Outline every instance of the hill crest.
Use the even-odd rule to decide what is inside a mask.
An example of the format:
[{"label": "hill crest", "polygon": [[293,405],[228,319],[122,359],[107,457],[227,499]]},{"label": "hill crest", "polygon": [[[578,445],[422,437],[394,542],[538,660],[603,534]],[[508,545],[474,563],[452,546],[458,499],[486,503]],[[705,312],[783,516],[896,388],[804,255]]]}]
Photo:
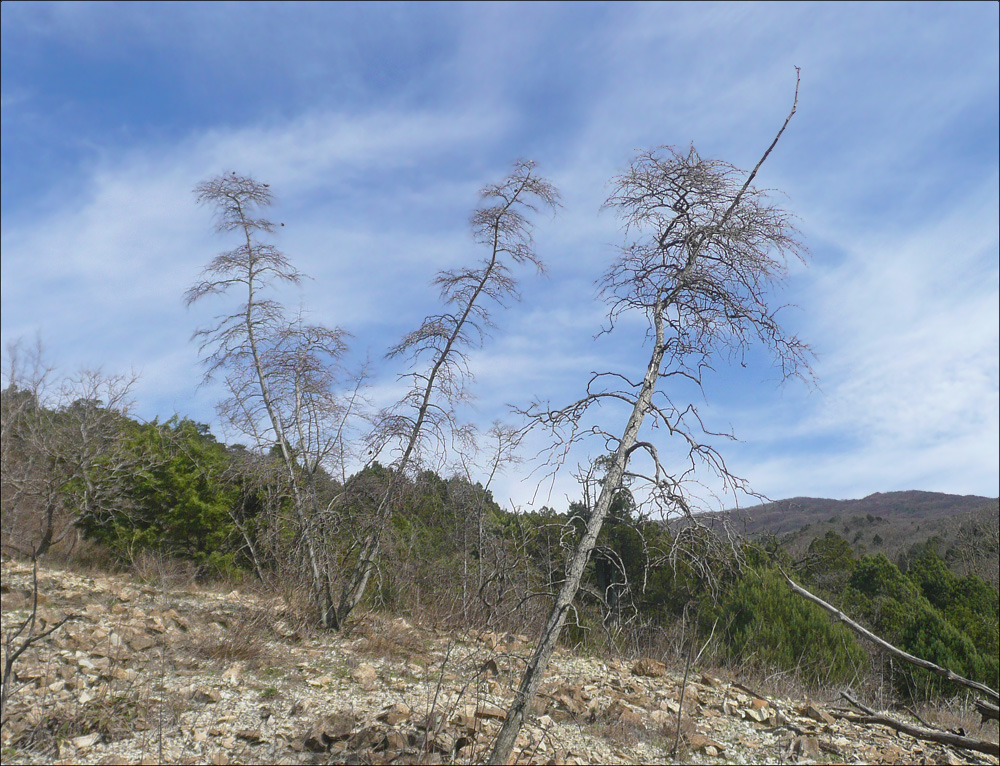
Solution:
[{"label": "hill crest", "polygon": [[939,551],[959,573],[974,572],[996,586],[997,578],[999,499],[973,495],[958,495],[917,490],[889,492],[877,492],[859,499],[838,500],[826,498],[796,497],[728,511],[735,528],[750,537],[775,536],[793,557],[803,556],[811,541],[831,531],[847,539],[858,554],[882,552],[894,559],[914,546],[931,539],[937,539]]}]

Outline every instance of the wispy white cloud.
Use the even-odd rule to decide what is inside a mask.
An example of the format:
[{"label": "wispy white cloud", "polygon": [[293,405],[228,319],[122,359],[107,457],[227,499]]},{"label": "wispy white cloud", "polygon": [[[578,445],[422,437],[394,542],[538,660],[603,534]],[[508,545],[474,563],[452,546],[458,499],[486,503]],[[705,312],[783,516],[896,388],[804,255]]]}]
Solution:
[{"label": "wispy white cloud", "polygon": [[[111,158],[93,169],[81,197],[55,199],[41,216],[14,221],[4,217],[2,302],[4,341],[41,331],[56,346],[55,353],[69,365],[87,363],[90,355],[116,367],[143,366],[165,387],[175,391],[178,377],[191,385],[193,353],[181,353],[194,327],[209,321],[222,304],[184,313],[181,296],[213,254],[228,245],[211,234],[210,211],[197,210],[190,190],[209,174],[240,168],[291,192],[275,214],[293,211],[306,223],[290,241],[298,266],[323,280],[312,309],[328,322],[371,321],[390,312],[411,313],[414,298],[426,299],[428,290],[415,289],[390,297],[392,280],[373,280],[356,259],[360,253],[403,278],[425,281],[435,266],[454,261],[458,237],[407,230],[405,219],[389,236],[378,220],[393,203],[413,206],[404,218],[417,218],[421,208],[412,199],[415,183],[389,190],[366,188],[366,179],[435,161],[434,154],[495,132],[501,116],[448,113],[371,113],[352,121],[341,115],[313,114],[276,126],[212,132],[175,145],[158,146]],[[343,228],[332,231],[320,221],[338,217],[325,211],[322,198],[343,201]],[[433,194],[458,196],[442,182],[435,184],[422,207],[430,207]],[[181,354],[189,363],[173,369],[161,361]],[[464,235],[464,212],[458,219],[460,235]]]},{"label": "wispy white cloud", "polygon": [[[144,370],[139,390],[148,416],[180,410],[209,421],[217,390],[196,388],[197,354],[188,336],[216,312],[208,305],[185,312],[180,295],[224,241],[210,233],[210,212],[194,207],[190,189],[211,174],[237,169],[268,181],[278,194],[279,243],[314,280],[283,296],[318,320],[351,329],[358,358],[370,355],[380,376],[372,396],[383,403],[399,392],[399,366],[381,360],[383,350],[435,307],[432,273],[478,257],[466,224],[479,187],[502,176],[513,158],[528,155],[563,191],[564,207],[554,219],[540,215],[535,240],[552,276],[547,281],[525,275],[523,302],[498,315],[499,330],[471,359],[479,400],[469,414],[484,424],[538,395],[560,404],[580,398],[590,370],[616,368],[633,375],[644,367],[641,322],[594,342],[604,314],[594,287],[622,236],[613,215],[598,212],[612,177],[639,147],[695,141],[703,154],[752,165],[787,111],[796,64],[804,70],[799,114],[760,178],[763,185],[784,189],[814,255],[811,269],[795,269],[785,298],[802,306],[789,320],[817,348],[820,391],[762,385],[719,368],[702,409],[711,425],[733,429],[746,443],[724,447],[735,469],[773,497],[801,494],[847,496],[900,487],[996,494],[998,477],[997,71],[996,12],[983,6],[847,6],[787,3],[658,5],[365,7],[273,6],[240,15],[212,5],[122,7],[45,5],[13,9],[4,4],[4,54],[63,55],[83,69],[101,61],[133,60],[155,74],[170,60],[177,113],[167,120],[154,107],[103,137],[99,128],[130,108],[113,83],[56,109],[65,81],[4,75],[3,341],[41,330],[59,362]],[[64,163],[57,177],[38,171],[24,200],[12,195],[10,146],[25,146],[33,134],[61,147],[45,164]],[[535,485],[513,470],[497,487],[526,503]],[[558,476],[552,502],[576,494],[572,478]],[[235,54],[249,44],[261,52],[253,62]]]}]

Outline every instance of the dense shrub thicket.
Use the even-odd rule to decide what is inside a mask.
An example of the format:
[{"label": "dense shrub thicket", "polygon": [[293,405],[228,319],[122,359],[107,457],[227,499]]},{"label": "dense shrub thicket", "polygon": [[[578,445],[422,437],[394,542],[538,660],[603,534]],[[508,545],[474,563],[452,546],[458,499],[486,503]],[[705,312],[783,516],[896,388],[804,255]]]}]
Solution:
[{"label": "dense shrub thicket", "polygon": [[[234,574],[237,570],[236,514],[240,512],[239,486],[227,478],[229,456],[225,446],[216,441],[205,425],[174,417],[165,423],[129,424],[122,435],[122,444],[136,470],[120,481],[117,501],[81,514],[77,524],[86,536],[105,545],[120,558],[127,558],[141,551],[161,552],[190,561],[207,571]],[[98,486],[112,479],[104,473],[109,468],[107,459],[97,462],[91,481]]]},{"label": "dense shrub thicket", "polygon": [[[884,555],[863,556],[856,564],[841,601],[844,610],[867,621],[876,632],[906,651],[951,669],[957,673],[996,687],[998,683],[998,615],[997,592],[974,574],[958,578],[949,571],[932,545],[928,544],[917,560],[917,565],[904,573]],[[895,674],[900,691],[919,696],[930,696],[940,690],[942,681],[925,671],[909,671]]]},{"label": "dense shrub thicket", "polygon": [[[625,489],[616,498],[585,575],[577,619],[565,635],[571,643],[613,637],[664,632],[681,622],[700,646],[713,636],[716,657],[791,671],[814,682],[854,682],[866,672],[870,657],[851,632],[787,588],[778,567],[795,572],[805,585],[899,647],[994,687],[999,686],[998,591],[975,575],[956,576],[931,541],[910,550],[895,563],[882,554],[857,556],[848,541],[832,532],[814,540],[802,560],[793,561],[776,540],[723,546],[708,528],[674,527],[642,519]],[[280,521],[288,515],[289,500],[271,466],[278,459],[219,443],[206,426],[181,418],[144,424],[117,416],[114,439],[102,431],[102,450],[56,486],[66,523],[125,563],[146,551],[192,563],[203,576],[264,577],[281,571],[281,556],[296,550],[295,525]],[[372,606],[460,625],[495,625],[523,630],[542,619],[563,577],[566,554],[582,533],[589,508],[573,502],[564,513],[548,508],[520,515],[500,508],[486,488],[465,478],[422,471],[405,478],[376,585],[368,597]],[[72,456],[45,453],[44,428],[66,429],[68,420],[97,406],[93,401],[47,414],[41,404],[4,422],[9,447],[4,468],[24,486],[47,486],[41,474],[56,472]],[[315,484],[320,508],[336,500],[345,508],[344,519],[361,518],[377,503],[391,477],[389,470],[376,463],[341,483],[324,474]],[[898,692],[912,698],[953,693],[938,677],[896,665],[887,666]],[[31,532],[14,528],[24,522],[25,494],[14,495],[4,486],[4,545]],[[349,530],[342,530],[332,554],[346,566],[359,549]],[[4,391],[5,407],[24,404],[16,392]],[[263,514],[272,514],[278,523],[258,524]],[[22,439],[13,432],[31,422]]]}]

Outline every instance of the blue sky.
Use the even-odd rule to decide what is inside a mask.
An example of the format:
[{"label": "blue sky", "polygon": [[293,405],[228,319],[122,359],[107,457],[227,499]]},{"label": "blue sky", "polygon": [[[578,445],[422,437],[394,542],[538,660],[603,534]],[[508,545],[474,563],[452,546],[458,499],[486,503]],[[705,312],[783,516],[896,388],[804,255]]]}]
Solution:
[{"label": "blue sky", "polygon": [[[998,7],[996,3],[735,4],[186,4],[3,3],[2,13],[2,330],[2,343],[41,335],[52,360],[66,371],[85,366],[140,371],[136,412],[146,418],[182,413],[214,425],[218,388],[197,386],[201,371],[191,336],[221,305],[185,310],[181,295],[225,242],[213,235],[209,211],[195,206],[191,188],[212,175],[235,169],[269,182],[279,198],[272,216],[286,223],[277,243],[312,280],[283,296],[316,319],[351,331],[353,360],[373,359],[375,401],[391,400],[401,368],[382,359],[385,350],[436,308],[433,273],[478,257],[466,223],[481,187],[502,177],[516,158],[531,158],[563,194],[563,209],[537,218],[536,243],[550,276],[523,275],[523,301],[501,315],[495,336],[473,356],[477,401],[465,414],[483,425],[537,396],[565,403],[580,397],[590,370],[615,369],[638,378],[645,363],[640,322],[595,341],[604,313],[593,286],[623,238],[613,215],[598,212],[612,178],[639,148],[695,143],[701,155],[751,167],[787,113],[798,65],[803,84],[798,114],[758,180],[782,191],[812,253],[809,268],[796,267],[778,300],[798,305],[786,322],[814,346],[819,388],[778,384],[760,359],[746,369],[720,366],[698,401],[710,427],[734,431],[742,442],[721,445],[730,467],[767,496],[859,497],[877,491],[916,489],[996,496],[1000,482],[998,160]],[[500,501],[564,503],[577,494],[568,470],[536,497],[529,463],[507,473],[496,486]]]}]

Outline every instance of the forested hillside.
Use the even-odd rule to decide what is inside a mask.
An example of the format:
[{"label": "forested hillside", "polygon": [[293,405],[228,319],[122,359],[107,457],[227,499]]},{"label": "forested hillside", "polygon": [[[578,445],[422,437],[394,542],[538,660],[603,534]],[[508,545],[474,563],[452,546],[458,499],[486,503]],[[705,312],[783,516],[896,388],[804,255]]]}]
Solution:
[{"label": "forested hillside", "polygon": [[1000,514],[997,498],[915,491],[900,491],[874,494],[858,500],[837,500],[818,498],[792,498],[729,512],[734,525],[753,539],[776,536],[788,552],[797,558],[804,554],[813,540],[833,532],[847,539],[856,553],[883,553],[894,561],[931,540],[952,569],[959,574],[974,573],[996,586],[998,582],[998,521]]}]

